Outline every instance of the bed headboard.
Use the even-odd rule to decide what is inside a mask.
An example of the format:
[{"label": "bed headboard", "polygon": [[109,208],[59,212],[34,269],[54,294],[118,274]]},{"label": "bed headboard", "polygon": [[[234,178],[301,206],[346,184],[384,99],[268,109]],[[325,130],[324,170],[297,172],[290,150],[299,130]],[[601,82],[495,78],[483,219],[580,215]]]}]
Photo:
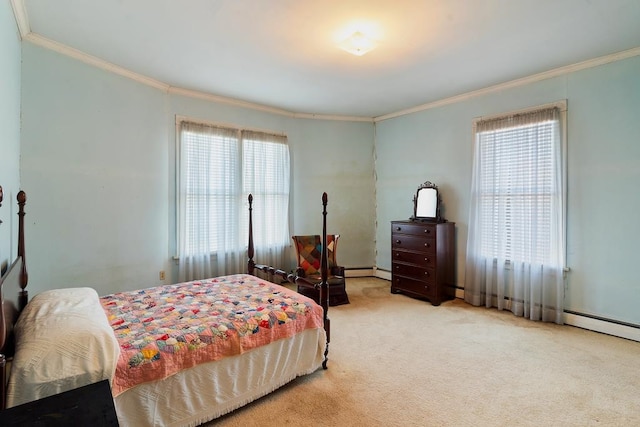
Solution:
[{"label": "bed headboard", "polygon": [[0,279],[0,398],[0,409],[4,409],[5,405],[6,361],[6,357],[12,356],[14,351],[13,328],[20,312],[26,305],[28,300],[28,293],[26,289],[28,278],[25,256],[24,237],[24,206],[26,202],[26,194],[21,190],[17,195],[19,220],[18,224],[18,253],[16,258],[2,275]]}]

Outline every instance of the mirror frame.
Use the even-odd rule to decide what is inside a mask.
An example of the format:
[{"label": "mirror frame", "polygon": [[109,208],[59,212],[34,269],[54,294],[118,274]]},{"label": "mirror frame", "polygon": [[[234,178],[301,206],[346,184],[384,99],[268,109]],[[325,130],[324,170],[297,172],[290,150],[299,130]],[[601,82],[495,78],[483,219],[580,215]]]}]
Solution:
[{"label": "mirror frame", "polygon": [[[419,186],[413,199],[414,206],[413,215],[410,220],[424,220],[441,222],[442,220],[440,211],[441,207],[441,200],[438,188],[435,184],[429,181],[427,181]],[[431,189],[435,190],[436,195],[434,216],[418,216],[417,208],[418,208],[420,192],[425,189]]]}]

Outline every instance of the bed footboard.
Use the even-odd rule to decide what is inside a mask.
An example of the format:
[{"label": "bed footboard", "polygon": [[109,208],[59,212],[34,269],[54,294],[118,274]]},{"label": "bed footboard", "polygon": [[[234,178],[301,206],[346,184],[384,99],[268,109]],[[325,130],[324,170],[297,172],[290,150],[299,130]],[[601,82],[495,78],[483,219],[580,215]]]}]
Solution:
[{"label": "bed footboard", "polygon": [[328,317],[329,299],[328,288],[328,258],[326,245],[327,237],[326,217],[327,213],[326,209],[328,200],[326,192],[322,194],[323,212],[322,248],[321,257],[321,283],[314,283],[304,278],[270,266],[255,263],[254,258],[255,252],[253,238],[252,211],[253,197],[250,193],[248,197],[249,207],[249,236],[247,256],[248,256],[248,274],[255,275],[256,270],[261,271],[269,275],[269,278],[272,282],[274,277],[278,277],[286,281],[300,286],[319,290],[320,296],[320,304],[323,308],[324,316],[323,320],[327,339],[325,351],[324,355],[323,368],[327,370],[328,353],[330,338],[330,320]]}]

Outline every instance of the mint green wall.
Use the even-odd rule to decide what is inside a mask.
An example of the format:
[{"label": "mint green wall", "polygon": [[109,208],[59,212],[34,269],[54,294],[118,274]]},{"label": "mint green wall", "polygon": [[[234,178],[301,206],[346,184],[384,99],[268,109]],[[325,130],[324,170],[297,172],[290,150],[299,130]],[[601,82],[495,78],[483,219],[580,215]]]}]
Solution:
[{"label": "mint green wall", "polygon": [[9,226],[15,230],[15,194],[19,186],[27,192],[27,240],[32,294],[53,287],[91,285],[103,293],[158,284],[158,270],[167,270],[169,279],[175,277],[172,257],[175,252],[175,115],[179,115],[286,133],[289,137],[292,163],[292,233],[315,233],[321,221],[320,194],[329,193],[329,232],[342,234],[339,259],[348,268],[369,267],[390,268],[390,220],[409,218],[416,186],[429,179],[442,189],[445,218],[456,222],[457,284],[463,287],[472,156],[471,126],[473,118],[568,99],[568,264],[570,269],[565,307],[572,311],[640,325],[640,287],[635,271],[640,230],[635,212],[640,206],[640,192],[636,191],[640,170],[640,56],[505,90],[376,123],[299,119],[192,98],[169,94],[28,43],[20,46],[11,9],[0,5],[0,63],[4,96],[0,101],[3,143],[0,178],[6,194],[2,209],[0,260],[7,259]]},{"label": "mint green wall", "polygon": [[0,224],[0,264],[2,268],[13,260],[17,253],[17,214],[16,196],[20,188],[20,173],[19,169],[20,147],[20,98],[21,76],[21,48],[18,30],[10,2],[0,2],[0,137],[0,184],[4,192],[4,200],[0,209],[0,220],[4,223]]},{"label": "mint green wall", "polygon": [[412,212],[412,197],[418,185],[427,180],[435,182],[442,191],[445,218],[456,223],[457,265],[457,285],[463,287],[472,161],[472,122],[475,117],[501,113],[564,99],[568,99],[568,186],[567,263],[570,268],[565,305],[568,310],[640,325],[640,282],[637,271],[640,230],[637,212],[640,208],[640,192],[636,188],[640,180],[640,56],[575,72],[558,77],[469,99],[453,104],[383,121],[376,123],[376,181],[378,229],[376,233],[377,267],[390,270],[390,220],[409,218]]},{"label": "mint green wall", "polygon": [[638,212],[640,208],[640,77],[640,56],[627,60],[575,73],[567,81],[569,117],[568,260],[571,270],[566,303],[568,309],[640,325],[640,278],[637,267],[640,263],[640,224]]},{"label": "mint green wall", "polygon": [[317,234],[322,225],[322,211],[321,196],[324,191],[328,192],[327,222],[328,234],[340,234],[337,255],[339,262],[347,268],[372,268],[375,260],[374,249],[375,211],[373,160],[373,124],[303,119],[297,119],[294,127],[289,133],[290,140],[296,141],[292,146],[292,168],[294,177],[292,189],[296,206],[291,230],[293,234]]},{"label": "mint green wall", "polygon": [[29,197],[26,247],[30,256],[30,288],[33,294],[48,288],[89,285],[101,294],[159,284],[159,270],[167,271],[168,282],[175,278],[175,174],[175,115],[287,133],[289,138],[292,162],[292,233],[316,233],[320,231],[322,190],[329,194],[328,222],[332,231],[343,235],[339,257],[344,266],[372,266],[374,262],[373,243],[374,230],[373,173],[373,123],[304,120],[169,94],[34,45],[23,43],[23,123],[21,168],[24,188]]},{"label": "mint green wall", "polygon": [[[327,219],[328,233],[340,234],[338,260],[347,268],[372,267],[374,263],[374,250],[375,208],[373,196],[374,187],[373,176],[373,123],[292,118],[243,108],[213,103],[208,101],[173,95],[170,99],[170,114],[284,133],[288,136],[291,160],[291,205],[290,234],[317,234],[321,232],[322,222],[322,209],[321,198],[323,191],[328,193]],[[291,264],[287,268],[294,268],[294,253],[292,248],[290,255]],[[173,231],[175,221],[170,221],[170,226]],[[175,131],[171,143],[175,144]],[[175,238],[171,242],[175,251]],[[170,201],[175,200],[173,192]],[[172,174],[171,183],[175,182]]]},{"label": "mint green wall", "polygon": [[168,129],[166,125],[166,99],[162,92],[28,43],[23,43],[21,172],[23,188],[27,194],[26,250],[29,256],[30,281],[29,286],[32,295],[44,289],[77,286],[92,286],[102,294],[158,283],[158,272],[169,265],[167,253]]}]

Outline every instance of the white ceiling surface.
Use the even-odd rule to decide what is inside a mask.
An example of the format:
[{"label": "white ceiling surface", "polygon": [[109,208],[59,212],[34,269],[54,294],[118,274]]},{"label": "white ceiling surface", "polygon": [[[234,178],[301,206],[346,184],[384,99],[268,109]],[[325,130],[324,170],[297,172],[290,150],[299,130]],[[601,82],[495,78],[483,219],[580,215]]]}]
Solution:
[{"label": "white ceiling surface", "polygon": [[[235,99],[296,113],[361,117],[377,117],[592,59],[640,47],[640,0],[181,0],[13,0],[24,3],[28,27],[32,33],[174,87]],[[380,46],[360,58],[336,47],[341,40],[357,29],[375,39]]]}]

